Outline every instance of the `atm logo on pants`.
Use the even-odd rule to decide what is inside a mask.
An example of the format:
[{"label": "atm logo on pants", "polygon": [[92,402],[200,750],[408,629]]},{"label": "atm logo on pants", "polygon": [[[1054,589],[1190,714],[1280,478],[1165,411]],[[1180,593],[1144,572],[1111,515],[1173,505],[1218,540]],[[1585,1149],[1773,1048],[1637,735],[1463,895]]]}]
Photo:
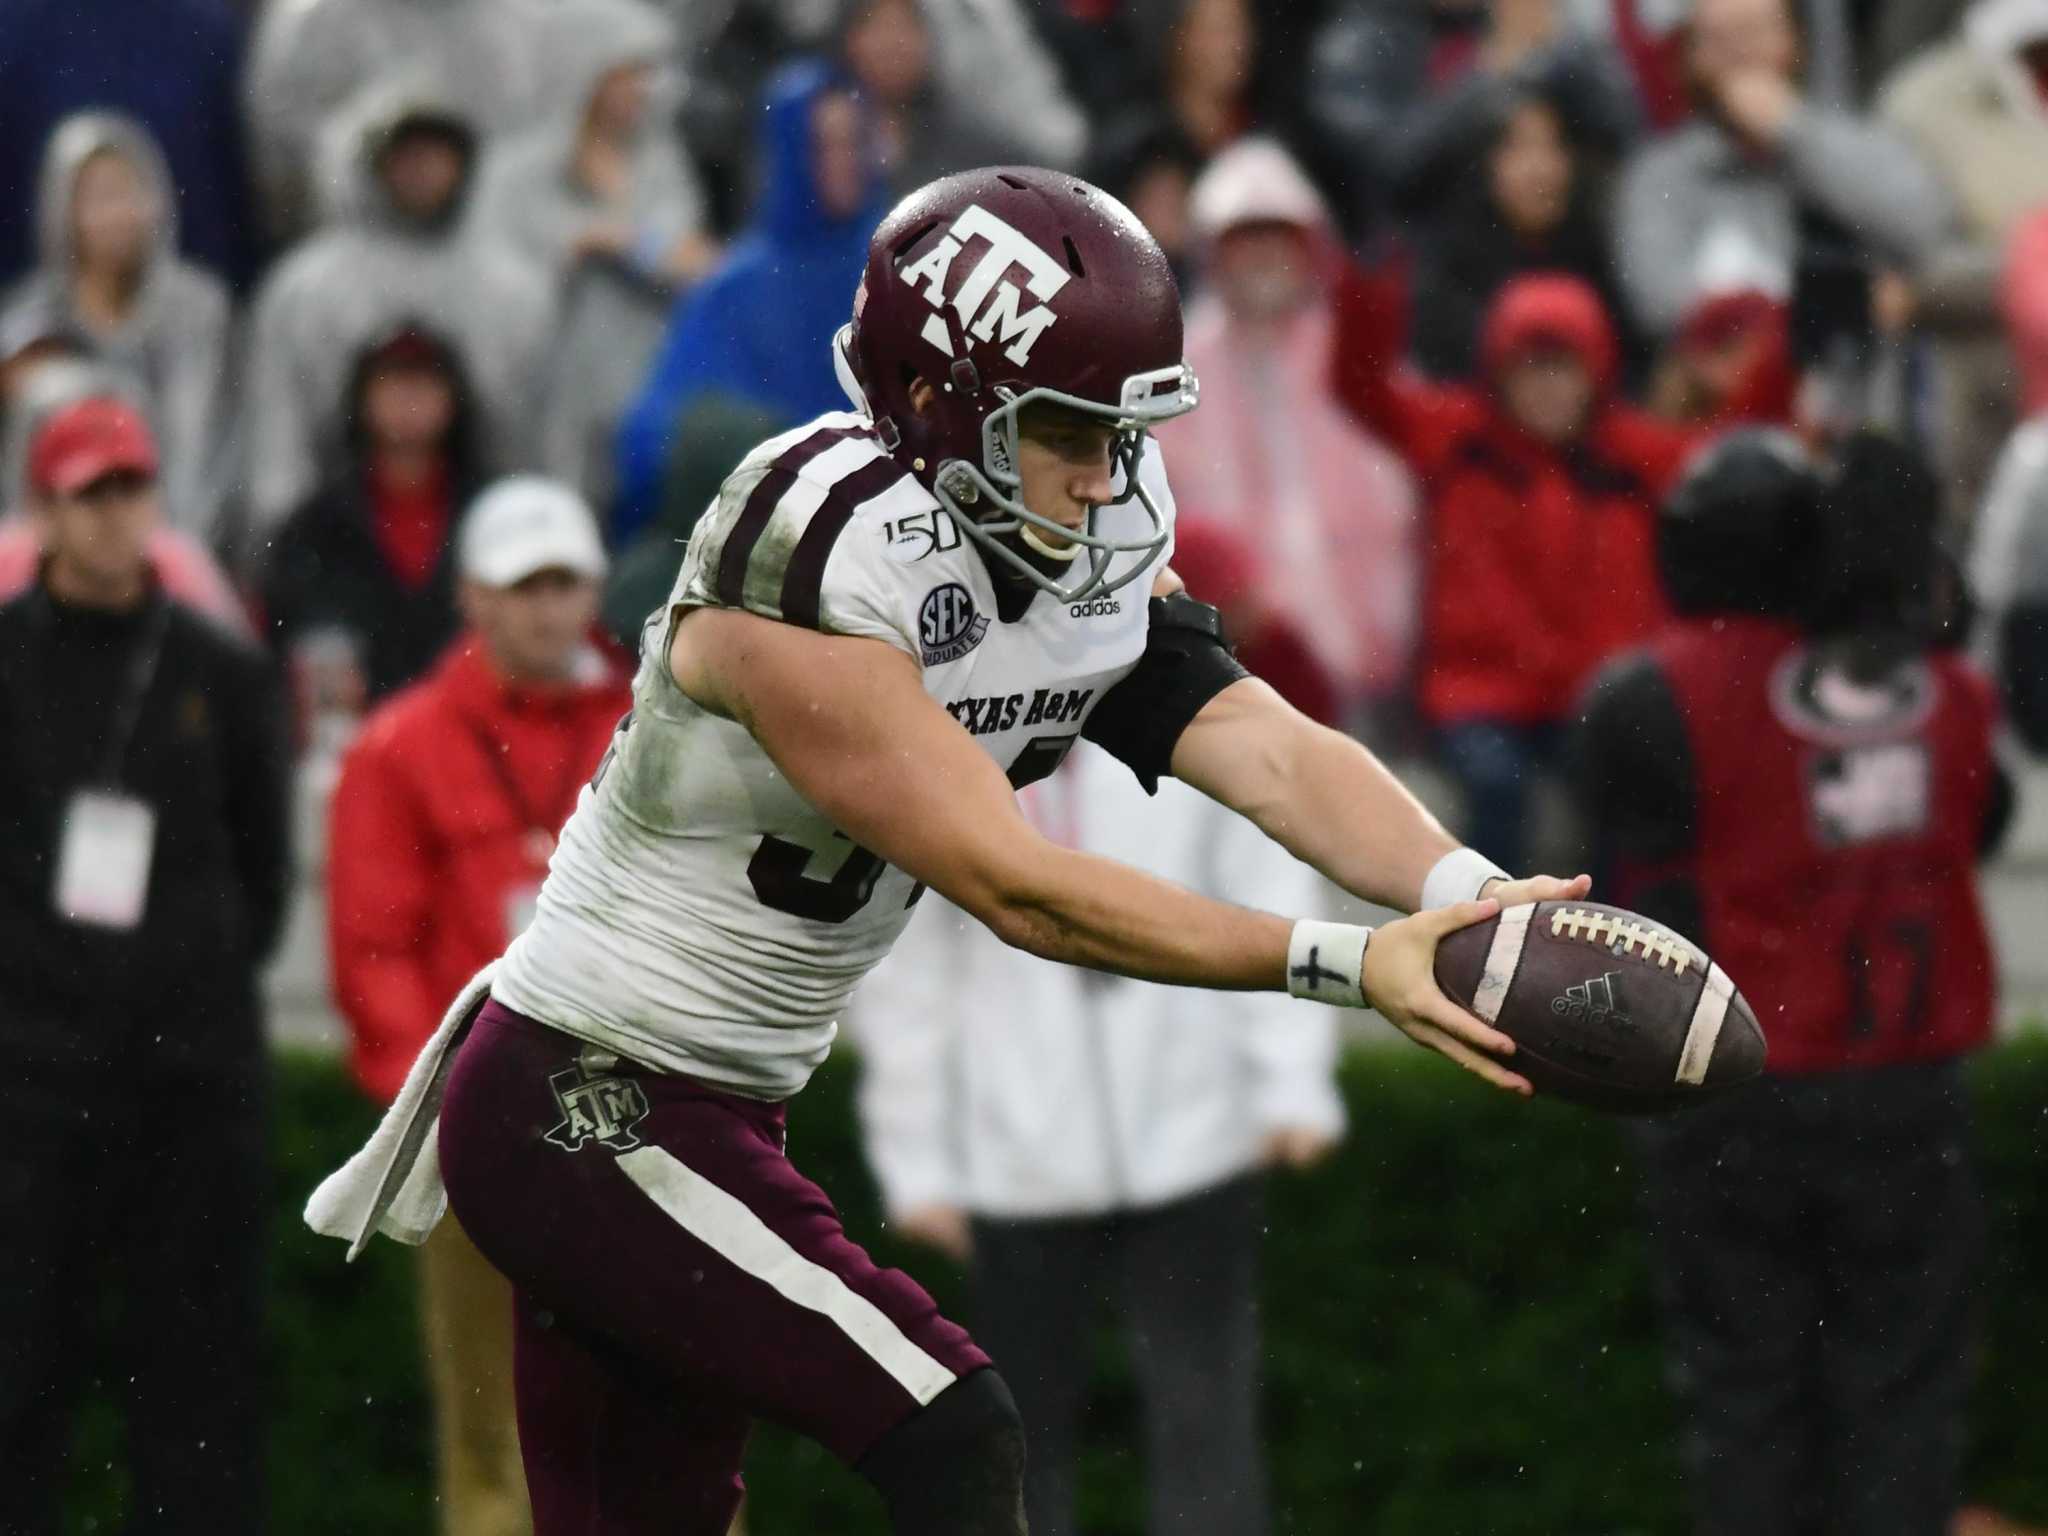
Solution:
[{"label": "atm logo on pants", "polygon": [[590,1076],[581,1065],[573,1065],[551,1075],[548,1079],[563,1120],[546,1133],[546,1141],[573,1152],[592,1140],[614,1152],[628,1151],[643,1145],[633,1130],[650,1113],[647,1098],[640,1084],[629,1079]]}]

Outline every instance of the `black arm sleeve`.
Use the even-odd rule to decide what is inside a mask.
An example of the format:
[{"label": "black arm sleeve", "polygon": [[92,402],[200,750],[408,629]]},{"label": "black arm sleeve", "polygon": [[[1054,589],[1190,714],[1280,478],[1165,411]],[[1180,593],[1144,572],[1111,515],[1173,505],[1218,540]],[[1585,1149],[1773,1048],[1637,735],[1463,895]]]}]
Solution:
[{"label": "black arm sleeve", "polygon": [[1600,673],[1586,695],[1569,754],[1568,779],[1588,836],[1596,891],[1704,944],[1702,905],[1688,863],[1695,841],[1695,783],[1688,738],[1678,703],[1659,667],[1647,656],[1623,657]]},{"label": "black arm sleeve", "polygon": [[1151,600],[1146,650],[1135,668],[1102,698],[1081,733],[1130,768],[1148,793],[1156,793],[1159,779],[1170,776],[1171,755],[1182,733],[1206,704],[1228,686],[1250,675],[1231,653],[1218,610],[1184,593]]}]

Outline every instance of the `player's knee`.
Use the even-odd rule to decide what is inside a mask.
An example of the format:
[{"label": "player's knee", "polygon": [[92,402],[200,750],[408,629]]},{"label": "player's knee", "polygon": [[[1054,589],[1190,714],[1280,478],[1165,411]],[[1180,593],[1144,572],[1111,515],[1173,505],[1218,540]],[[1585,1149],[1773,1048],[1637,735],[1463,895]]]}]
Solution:
[{"label": "player's knee", "polygon": [[883,1494],[897,1536],[1023,1536],[1025,1529],[1022,1498],[1025,1452],[1024,1427],[1008,1386],[994,1369],[984,1369],[957,1381],[916,1414],[892,1430],[862,1458],[856,1469]]}]

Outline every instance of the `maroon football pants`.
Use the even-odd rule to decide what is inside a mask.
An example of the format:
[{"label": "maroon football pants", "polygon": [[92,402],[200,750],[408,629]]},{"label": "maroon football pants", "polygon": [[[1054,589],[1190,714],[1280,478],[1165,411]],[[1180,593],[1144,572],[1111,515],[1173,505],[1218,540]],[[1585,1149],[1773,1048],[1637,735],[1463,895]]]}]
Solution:
[{"label": "maroon football pants", "polygon": [[490,1003],[460,1049],[441,1112],[439,1152],[452,1209],[483,1253],[516,1288],[515,1373],[521,1441],[538,1536],[591,1532],[723,1536],[740,1496],[739,1467],[752,1419],[763,1416],[814,1438],[851,1466],[883,1435],[958,1379],[990,1362],[906,1274],[880,1268],[846,1236],[831,1202],[784,1155],[784,1107],[725,1094],[685,1078],[643,1070]]}]

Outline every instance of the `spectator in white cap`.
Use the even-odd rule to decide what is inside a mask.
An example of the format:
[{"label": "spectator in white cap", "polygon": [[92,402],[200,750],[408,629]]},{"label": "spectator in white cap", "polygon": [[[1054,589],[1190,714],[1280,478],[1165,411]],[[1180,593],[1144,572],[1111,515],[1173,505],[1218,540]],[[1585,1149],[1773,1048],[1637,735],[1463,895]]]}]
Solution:
[{"label": "spectator in white cap", "polygon": [[[329,873],[330,946],[336,1003],[350,1025],[353,1073],[367,1097],[387,1105],[448,1003],[469,977],[499,953],[532,914],[557,835],[630,702],[626,677],[592,638],[606,559],[590,509],[569,487],[537,476],[500,479],[475,500],[458,533],[458,602],[467,627],[432,671],[372,712],[346,755],[331,806]],[[447,1536],[531,1531],[511,1391],[510,1290],[450,1219],[421,1250],[422,1318],[437,1421],[441,1530]]]},{"label": "spectator in white cap", "polygon": [[1329,384],[1334,331],[1332,296],[1346,260],[1321,197],[1286,150],[1269,138],[1250,138],[1217,155],[1195,184],[1191,205],[1201,289],[1187,312],[1186,357],[1201,376],[1206,412],[1201,427],[1169,422],[1158,435],[1176,465],[1181,516],[1249,536],[1256,532],[1267,553],[1255,585],[1262,607],[1297,626],[1338,686],[1341,722],[1371,735],[1408,684],[1415,629],[1417,491],[1403,463],[1341,408]]}]

